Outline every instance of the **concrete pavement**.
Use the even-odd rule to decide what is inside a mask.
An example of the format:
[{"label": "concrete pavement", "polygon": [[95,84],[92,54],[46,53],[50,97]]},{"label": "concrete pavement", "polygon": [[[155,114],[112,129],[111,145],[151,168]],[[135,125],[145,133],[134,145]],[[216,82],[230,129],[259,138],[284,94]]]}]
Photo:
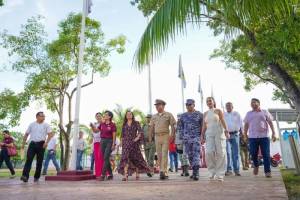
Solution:
[{"label": "concrete pavement", "polygon": [[11,180],[7,178],[0,178],[0,200],[13,200],[20,199],[24,200],[31,199],[43,200],[52,199],[58,199],[62,200],[73,199],[110,199],[117,200],[129,199],[133,200],[138,199],[170,199],[174,200],[178,199],[182,200],[189,199],[211,199],[215,200],[220,199],[230,199],[234,200],[239,199],[288,199],[283,181],[280,172],[278,168],[272,168],[272,179],[265,178],[262,167],[259,173],[256,177],[252,173],[252,168],[248,171],[241,171],[241,177],[233,176],[225,177],[224,182],[220,182],[216,179],[210,180],[208,177],[209,174],[207,169],[200,169],[200,181],[195,181],[191,180],[187,177],[181,177],[179,172],[170,173],[170,179],[161,181],[157,173],[152,179],[142,173],[140,181],[135,180],[135,176],[129,177],[129,181],[121,182],[122,176],[115,173],[114,180],[100,182],[95,180],[72,182],[58,181],[45,181],[43,175],[38,182],[33,182],[33,177],[30,178],[28,183],[24,183],[17,177]]}]

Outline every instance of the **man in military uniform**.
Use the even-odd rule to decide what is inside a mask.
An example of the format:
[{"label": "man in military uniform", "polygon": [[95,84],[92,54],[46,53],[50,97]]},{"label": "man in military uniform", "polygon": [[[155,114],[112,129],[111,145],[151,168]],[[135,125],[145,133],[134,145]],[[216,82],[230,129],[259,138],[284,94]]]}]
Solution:
[{"label": "man in military uniform", "polygon": [[185,146],[184,145],[180,139],[179,128],[180,120],[180,116],[181,118],[182,113],[178,113],[180,114],[177,114],[177,124],[173,125],[175,126],[175,135],[176,133],[175,139],[176,149],[177,149],[179,154],[179,158],[181,163],[182,172],[181,176],[189,176],[188,168],[189,169],[188,157],[185,150]]},{"label": "man in military uniform", "polygon": [[[152,116],[153,115],[149,114],[147,116],[147,123],[143,125],[142,129],[144,134],[145,140],[146,142],[144,146],[146,160],[148,164],[151,168],[151,172],[150,170],[147,174],[150,178],[151,177],[154,175],[154,159],[156,150],[155,145],[155,143],[150,144],[149,142],[150,124],[150,123]],[[152,141],[154,141],[154,134],[152,131]]]},{"label": "man in military uniform", "polygon": [[155,142],[157,153],[159,163],[160,173],[160,178],[161,180],[168,179],[168,168],[167,170],[168,162],[168,154],[170,138],[169,131],[169,126],[171,126],[171,137],[174,142],[175,136],[175,130],[174,125],[176,122],[172,114],[163,110],[166,104],[166,102],[162,100],[156,98],[155,102],[156,110],[159,112],[153,116],[150,123],[151,128],[150,129],[149,139],[149,143],[152,144],[152,133],[154,129],[155,137]]},{"label": "man in military uniform", "polygon": [[180,118],[179,132],[180,134],[180,140],[183,140],[183,144],[185,145],[185,150],[188,156],[191,167],[192,166],[193,170],[193,174],[190,178],[195,180],[199,180],[200,154],[201,156],[201,145],[200,136],[202,128],[203,120],[203,114],[199,111],[194,110],[195,105],[195,101],[192,99],[187,99],[186,102],[186,107],[188,112],[183,113]]}]

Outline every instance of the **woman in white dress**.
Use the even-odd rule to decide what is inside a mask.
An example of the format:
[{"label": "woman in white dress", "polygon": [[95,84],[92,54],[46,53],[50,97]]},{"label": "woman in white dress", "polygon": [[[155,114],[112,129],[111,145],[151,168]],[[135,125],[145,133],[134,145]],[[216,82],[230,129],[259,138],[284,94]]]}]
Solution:
[{"label": "woman in white dress", "polygon": [[[204,113],[202,130],[201,135],[201,139],[202,143],[206,143],[206,152],[205,156],[207,167],[210,172],[209,178],[213,178],[216,176],[219,180],[223,182],[224,174],[227,168],[226,147],[226,138],[228,139],[230,138],[228,130],[224,120],[224,116],[222,111],[220,109],[216,109],[214,98],[209,97],[206,99],[206,103],[209,109],[208,111]],[[223,127],[226,130],[224,135]],[[204,133],[206,134],[206,138],[203,137]]]}]

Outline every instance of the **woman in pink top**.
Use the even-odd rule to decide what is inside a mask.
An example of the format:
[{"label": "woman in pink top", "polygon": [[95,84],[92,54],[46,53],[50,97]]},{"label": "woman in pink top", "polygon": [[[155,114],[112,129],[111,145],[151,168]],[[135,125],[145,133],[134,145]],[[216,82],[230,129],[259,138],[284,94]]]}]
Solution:
[{"label": "woman in pink top", "polygon": [[[95,174],[96,178],[99,178],[101,174],[103,167],[104,160],[102,155],[101,150],[100,142],[101,138],[100,139],[101,134],[100,131],[96,133],[94,132],[92,132],[91,135],[90,143],[93,143],[94,150],[95,168]],[[103,117],[101,113],[99,112],[97,113],[96,113],[95,117],[97,121],[97,122],[94,123],[94,126],[98,127],[103,121]]]}]

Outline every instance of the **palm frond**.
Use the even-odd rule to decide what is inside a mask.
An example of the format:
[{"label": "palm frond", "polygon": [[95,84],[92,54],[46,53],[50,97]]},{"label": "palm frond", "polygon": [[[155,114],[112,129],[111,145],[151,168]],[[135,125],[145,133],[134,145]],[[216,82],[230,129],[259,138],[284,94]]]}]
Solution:
[{"label": "palm frond", "polygon": [[241,25],[245,27],[248,24],[252,24],[263,25],[268,27],[281,22],[292,13],[296,10],[300,0],[245,0],[241,1],[233,0],[166,0],[152,18],[141,38],[134,56],[133,65],[137,71],[141,72],[145,66],[151,62],[150,58],[154,57],[157,58],[167,49],[170,42],[175,42],[175,36],[186,34],[187,30],[186,28],[187,20],[193,25],[199,26],[201,21],[201,15],[206,12],[207,15],[219,14],[222,20],[229,26],[235,28]]}]

